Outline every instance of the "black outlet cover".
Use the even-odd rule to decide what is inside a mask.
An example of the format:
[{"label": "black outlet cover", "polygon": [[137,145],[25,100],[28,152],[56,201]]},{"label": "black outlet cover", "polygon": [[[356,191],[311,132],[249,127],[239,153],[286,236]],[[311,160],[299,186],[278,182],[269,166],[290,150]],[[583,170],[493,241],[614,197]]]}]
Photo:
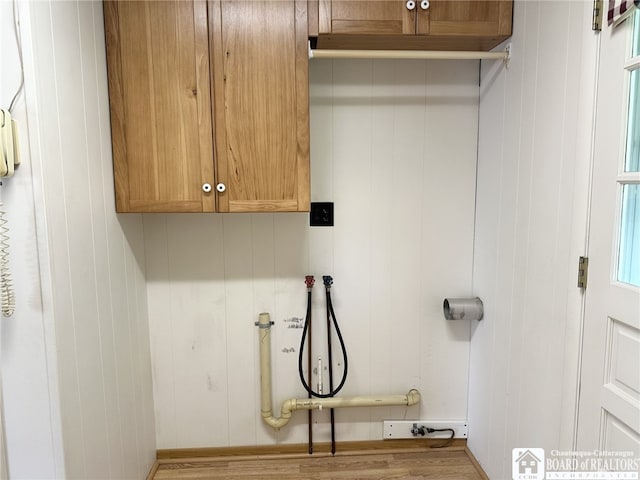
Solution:
[{"label": "black outlet cover", "polygon": [[312,202],[310,210],[310,226],[334,226],[334,206],[333,202]]}]

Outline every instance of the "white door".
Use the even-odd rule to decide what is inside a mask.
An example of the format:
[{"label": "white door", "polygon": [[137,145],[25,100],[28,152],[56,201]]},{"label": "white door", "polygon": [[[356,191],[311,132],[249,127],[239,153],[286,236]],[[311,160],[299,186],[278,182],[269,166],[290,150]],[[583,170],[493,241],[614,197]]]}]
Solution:
[{"label": "white door", "polygon": [[577,442],[579,451],[633,451],[635,459],[640,457],[640,154],[640,31],[640,22],[636,18],[634,35],[634,22],[630,19],[613,31],[609,28],[602,29],[601,38],[591,206],[588,253],[589,273],[586,295]]}]

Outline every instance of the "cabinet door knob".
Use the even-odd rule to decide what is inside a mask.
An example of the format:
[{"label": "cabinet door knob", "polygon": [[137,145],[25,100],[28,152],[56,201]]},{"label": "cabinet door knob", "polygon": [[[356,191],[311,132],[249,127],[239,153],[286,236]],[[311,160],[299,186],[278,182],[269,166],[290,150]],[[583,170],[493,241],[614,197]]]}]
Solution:
[{"label": "cabinet door knob", "polygon": [[211,192],[212,188],[211,184],[207,183],[204,183],[202,186],[202,188],[203,192],[207,193]]},{"label": "cabinet door knob", "polygon": [[422,10],[426,10],[429,8],[430,4],[429,0],[422,0],[420,4],[420,6]]},{"label": "cabinet door knob", "polygon": [[225,192],[226,188],[225,184],[221,183],[218,183],[216,186],[216,190],[221,193]]},{"label": "cabinet door knob", "polygon": [[414,0],[408,0],[406,3],[406,8],[409,10],[414,10],[416,6],[416,4]]}]

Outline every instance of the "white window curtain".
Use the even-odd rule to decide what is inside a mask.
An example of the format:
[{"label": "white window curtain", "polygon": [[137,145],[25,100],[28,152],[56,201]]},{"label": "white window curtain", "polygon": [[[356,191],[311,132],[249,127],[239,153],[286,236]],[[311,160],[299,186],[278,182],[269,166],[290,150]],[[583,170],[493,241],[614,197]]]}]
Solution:
[{"label": "white window curtain", "polygon": [[607,19],[608,25],[614,27],[621,23],[625,19],[637,8],[640,6],[640,0],[609,0],[607,15]]}]

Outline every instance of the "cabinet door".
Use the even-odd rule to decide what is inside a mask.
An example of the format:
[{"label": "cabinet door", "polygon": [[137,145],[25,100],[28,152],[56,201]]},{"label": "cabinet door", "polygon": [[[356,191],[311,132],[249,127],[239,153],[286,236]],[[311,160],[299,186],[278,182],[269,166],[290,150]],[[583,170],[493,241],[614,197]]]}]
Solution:
[{"label": "cabinet door", "polygon": [[203,193],[203,183],[213,183],[213,157],[206,2],[196,1],[125,1],[121,2],[105,1],[104,5],[116,198],[117,212],[190,212],[213,211],[215,198],[212,193]]},{"label": "cabinet door", "polygon": [[217,181],[226,186],[224,192],[218,194],[218,211],[225,212],[278,211],[309,211],[309,126],[308,93],[307,8],[306,0],[222,0],[209,2],[212,64],[216,150]]},{"label": "cabinet door", "polygon": [[373,35],[390,35],[415,34],[415,19],[416,9],[415,0],[411,9],[407,8],[407,0],[319,0],[319,33]]},{"label": "cabinet door", "polygon": [[512,1],[494,0],[429,0],[427,9],[421,8],[426,5],[419,0],[417,0],[417,34],[422,35],[497,37],[507,36],[511,35],[512,12]]}]

